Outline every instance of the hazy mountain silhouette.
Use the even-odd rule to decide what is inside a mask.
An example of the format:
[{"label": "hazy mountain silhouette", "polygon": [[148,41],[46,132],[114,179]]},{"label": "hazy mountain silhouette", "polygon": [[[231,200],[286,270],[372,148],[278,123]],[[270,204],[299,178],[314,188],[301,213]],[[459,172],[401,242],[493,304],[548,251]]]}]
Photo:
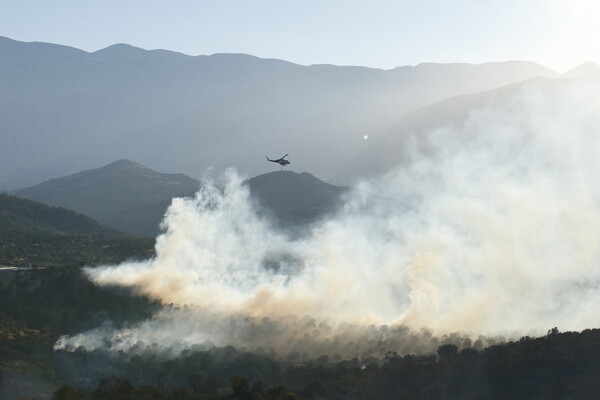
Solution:
[{"label": "hazy mountain silhouette", "polygon": [[526,85],[533,85],[549,87],[553,85],[561,85],[565,83],[565,79],[554,79],[538,77],[495,89],[466,95],[451,97],[418,109],[401,120],[380,137],[372,141],[370,145],[358,158],[362,163],[350,163],[345,165],[348,171],[369,175],[373,175],[389,169],[401,164],[408,152],[412,151],[415,143],[420,154],[427,155],[431,150],[428,144],[429,134],[439,128],[450,127],[458,127],[466,121],[473,112],[486,107],[493,107],[496,103],[507,99],[523,90]]},{"label": "hazy mountain silhouette", "polygon": [[3,194],[0,194],[0,232],[15,232],[41,234],[59,234],[114,237],[126,236],[117,230],[104,226],[89,217],[61,207],[53,207],[30,200]]},{"label": "hazy mountain silhouette", "polygon": [[[182,174],[165,174],[157,172],[129,160],[119,160],[101,168],[84,171],[70,176],[52,179],[32,187],[13,191],[14,195],[52,205],[68,208],[95,218],[107,225],[128,233],[142,236],[153,237],[160,232],[159,225],[173,197],[193,196],[200,186],[199,182]],[[278,171],[261,175],[247,180],[246,182],[261,211],[274,219],[275,223],[300,225],[314,221],[325,214],[336,210],[340,202],[340,196],[346,189],[328,184],[305,172]]]},{"label": "hazy mountain silhouette", "polygon": [[277,171],[254,177],[246,181],[250,189],[252,195],[268,214],[275,217],[276,222],[282,225],[291,225],[303,224],[312,222],[328,213],[334,212],[341,205],[341,197],[347,188],[332,185],[324,182],[307,172],[297,173],[290,171]]},{"label": "hazy mountain silhouette", "polygon": [[64,46],[42,43],[26,43],[0,37],[0,119],[3,127],[0,146],[0,190],[28,186],[56,176],[62,176],[108,163],[117,158],[135,159],[154,169],[179,171],[197,177],[211,165],[217,170],[232,166],[251,176],[265,171],[263,155],[290,152],[302,168],[336,182],[353,176],[343,166],[359,155],[369,143],[362,138],[366,134],[376,137],[418,108],[449,97],[492,89],[537,76],[557,75],[536,63],[516,61],[476,65],[466,64],[423,64],[386,70],[326,65],[302,66],[279,60],[262,59],[242,54],[219,54],[195,57],[163,50],[148,51],[120,43],[92,53]]},{"label": "hazy mountain silhouette", "polygon": [[571,78],[600,78],[600,66],[591,62],[586,62],[570,70],[563,74],[564,77]]},{"label": "hazy mountain silhouette", "polygon": [[158,226],[167,207],[173,197],[192,195],[199,187],[199,182],[182,174],[165,174],[154,171],[130,160],[119,160],[101,168],[83,171],[67,177],[52,179],[29,188],[20,189],[13,192],[14,195],[38,201],[46,204],[64,207],[84,214],[97,219],[104,224],[114,227],[123,231],[143,236],[154,236],[158,231]]}]

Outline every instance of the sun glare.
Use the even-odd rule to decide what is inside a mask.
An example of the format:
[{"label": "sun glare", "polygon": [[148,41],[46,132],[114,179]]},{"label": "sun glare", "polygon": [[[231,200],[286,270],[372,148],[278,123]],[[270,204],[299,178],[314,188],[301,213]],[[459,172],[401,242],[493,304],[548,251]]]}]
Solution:
[{"label": "sun glare", "polygon": [[578,1],[561,1],[559,6],[559,14],[562,24],[547,30],[552,33],[539,53],[539,60],[543,64],[562,73],[587,61],[600,62],[600,25],[598,21],[600,17],[600,2],[593,0],[582,0]]}]

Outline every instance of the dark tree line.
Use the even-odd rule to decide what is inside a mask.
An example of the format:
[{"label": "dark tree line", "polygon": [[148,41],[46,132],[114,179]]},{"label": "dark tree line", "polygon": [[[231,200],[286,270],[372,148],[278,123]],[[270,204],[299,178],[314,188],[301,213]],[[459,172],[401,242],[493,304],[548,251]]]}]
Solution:
[{"label": "dark tree line", "polygon": [[[382,358],[357,359],[332,361],[325,357],[301,362],[296,362],[235,349],[231,346],[203,351],[187,352],[172,360],[162,360],[150,351],[134,355],[122,354],[118,356],[83,351],[71,353],[63,352],[58,355],[70,360],[73,371],[90,370],[91,366],[114,374],[120,378],[101,379],[96,387],[82,385],[84,381],[72,382],[78,389],[71,388],[62,390],[75,390],[87,399],[103,399],[107,385],[116,385],[110,390],[127,392],[122,398],[133,399],[151,398],[167,399],[369,399],[594,399],[600,391],[600,329],[561,333],[552,328],[546,336],[537,338],[524,337],[519,340],[489,347],[479,351],[450,344],[440,346],[436,354],[419,356],[411,355],[402,356],[390,351]],[[69,379],[66,373],[61,379]]]},{"label": "dark tree line", "polygon": [[131,258],[142,259],[151,258],[154,254],[154,240],[145,238],[127,237],[119,238],[97,235],[68,234],[6,231],[0,231],[0,265],[15,266],[52,267],[62,266],[103,264],[107,263],[116,264]]},{"label": "dark tree line", "polygon": [[63,334],[73,334],[96,327],[108,320],[117,326],[150,317],[161,305],[139,296],[132,296],[129,291],[117,288],[101,289],[93,285],[81,272],[81,268],[76,266],[57,268],[36,269],[14,272],[0,272],[0,373],[2,380],[0,387],[0,399],[9,398],[15,393],[44,393],[57,384],[56,354],[53,349],[54,344]]},{"label": "dark tree line", "polygon": [[556,327],[540,338],[524,337],[519,340],[481,348],[466,341],[439,346],[435,355],[402,355],[389,350],[384,356],[347,359],[315,355],[311,358],[295,357],[266,349],[245,350],[232,347],[192,348],[173,357],[152,344],[125,352],[113,353],[99,350],[53,351],[53,345],[61,335],[82,332],[110,319],[115,327],[149,318],[161,305],[123,289],[94,287],[82,274],[78,266],[0,274],[0,400],[17,398],[96,399],[371,399],[595,399],[600,391],[600,329],[560,333]]}]

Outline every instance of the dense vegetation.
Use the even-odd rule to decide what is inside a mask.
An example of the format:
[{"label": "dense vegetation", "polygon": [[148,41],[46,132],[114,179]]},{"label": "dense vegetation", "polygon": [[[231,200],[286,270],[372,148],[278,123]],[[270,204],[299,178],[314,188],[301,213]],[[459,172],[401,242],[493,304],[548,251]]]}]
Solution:
[{"label": "dense vegetation", "polygon": [[129,237],[117,238],[98,236],[51,234],[19,232],[0,232],[0,265],[25,267],[30,265],[35,268],[40,267],[71,265],[117,263],[130,258],[142,259],[152,257],[153,251],[154,239]]},{"label": "dense vegetation", "polygon": [[103,226],[93,219],[61,207],[53,207],[34,201],[20,198],[0,193],[0,232],[47,233],[52,234],[121,237],[126,236],[114,229]]},{"label": "dense vegetation", "polygon": [[102,225],[88,217],[60,207],[52,207],[33,201],[0,194],[0,265],[13,266],[30,266],[37,267],[121,262],[128,258],[149,258],[153,253],[153,239],[131,237],[116,230]]},{"label": "dense vegetation", "polygon": [[[115,376],[128,377],[126,381],[100,381],[96,389],[87,389],[90,398],[105,398],[102,393],[108,382],[115,390],[128,392],[131,398],[148,398],[141,394],[152,390],[157,398],[176,398],[180,399],[211,398],[226,399],[231,392],[238,393],[232,398],[243,399],[284,399],[266,388],[286,387],[280,393],[293,393],[303,398],[344,399],[533,399],[593,398],[600,388],[600,330],[588,330],[581,333],[560,333],[555,328],[542,338],[523,338],[518,341],[490,347],[479,352],[467,347],[461,350],[450,344],[439,347],[437,354],[425,356],[400,356],[390,351],[384,359],[377,359],[333,361],[326,357],[300,363],[273,358],[268,355],[251,353],[230,348],[216,349],[185,354],[173,360],[160,360],[150,353],[121,356],[122,359],[111,359],[110,368],[87,354],[64,354],[78,371],[93,367],[118,372]],[[137,394],[132,387],[130,381],[139,387]]]},{"label": "dense vegetation", "polygon": [[64,267],[0,272],[0,373],[2,380],[0,387],[0,398],[11,398],[15,391],[31,394],[47,392],[55,383],[55,355],[53,351],[54,342],[63,334],[80,332],[110,320],[116,325],[149,317],[158,305],[143,297],[131,296],[128,292],[117,289],[99,289],[82,275],[79,267]]},{"label": "dense vegetation", "polygon": [[1,273],[0,281],[0,399],[10,399],[20,395],[30,398],[48,398],[53,392],[56,399],[304,399],[464,399],[592,398],[600,389],[600,330],[561,333],[555,328],[542,338],[525,337],[517,341],[493,346],[480,351],[467,346],[460,348],[452,344],[443,345],[433,355],[403,356],[389,351],[384,358],[369,358],[345,360],[324,356],[309,360],[293,360],[268,349],[249,351],[228,346],[223,348],[194,348],[173,357],[153,346],[115,353],[97,350],[53,351],[53,344],[62,334],[71,334],[102,325],[108,321],[117,326],[147,318],[162,305],[119,288],[99,289],[82,276],[78,266]]},{"label": "dense vegetation", "polygon": [[238,349],[231,347],[197,346],[178,354],[151,343],[119,352],[79,348],[74,351],[54,350],[54,344],[63,335],[77,333],[109,324],[117,329],[149,318],[159,309],[169,307],[119,288],[100,288],[93,285],[80,271],[84,264],[115,263],[130,258],[152,256],[152,240],[126,237],[82,216],[63,210],[2,196],[0,210],[8,221],[0,229],[0,265],[33,265],[32,269],[0,271],[0,400],[19,398],[56,399],[251,399],[255,400],[302,399],[529,399],[594,398],[600,391],[600,329],[561,333],[555,328],[540,338],[524,337],[517,341],[492,346],[481,350],[465,341],[455,343],[442,341],[436,355],[402,355],[389,351],[382,357],[367,357],[345,360],[340,357],[316,356],[311,359],[280,354],[273,349]]}]

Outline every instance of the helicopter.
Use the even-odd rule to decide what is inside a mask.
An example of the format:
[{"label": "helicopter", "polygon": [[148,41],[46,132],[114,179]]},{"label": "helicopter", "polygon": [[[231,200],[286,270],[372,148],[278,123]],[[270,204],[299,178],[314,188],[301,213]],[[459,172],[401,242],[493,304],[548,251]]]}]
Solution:
[{"label": "helicopter", "polygon": [[283,167],[281,168],[282,170],[284,166],[290,164],[290,161],[284,159],[289,155],[287,154],[282,157],[278,159],[269,159],[266,155],[266,158],[268,161],[277,163],[281,165]]}]

